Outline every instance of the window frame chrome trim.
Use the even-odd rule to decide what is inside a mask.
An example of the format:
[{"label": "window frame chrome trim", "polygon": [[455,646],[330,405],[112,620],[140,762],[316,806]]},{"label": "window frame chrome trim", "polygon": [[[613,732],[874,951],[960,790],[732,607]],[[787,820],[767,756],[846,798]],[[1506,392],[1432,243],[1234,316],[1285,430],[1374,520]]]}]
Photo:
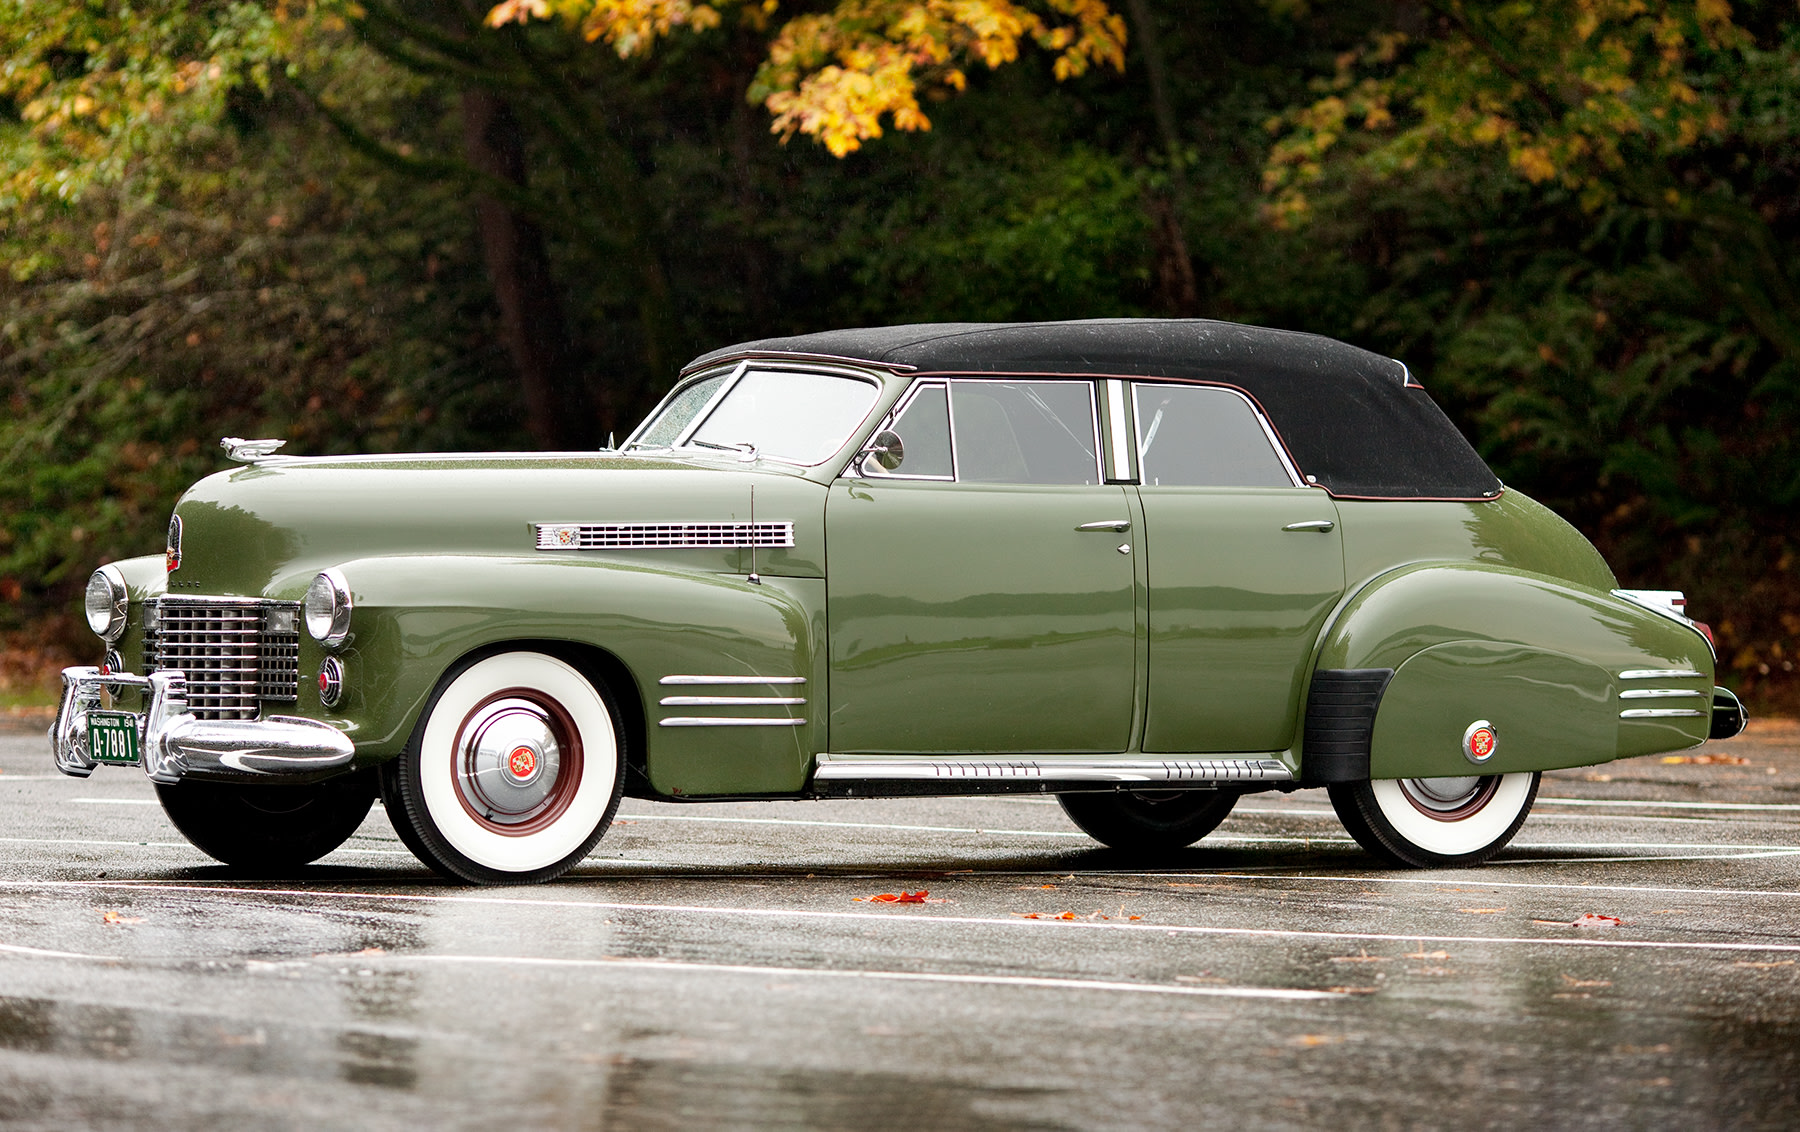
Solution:
[{"label": "window frame chrome trim", "polygon": [[945,390],[950,449],[951,474],[947,476],[885,471],[871,472],[864,469],[866,445],[860,446],[838,477],[877,480],[907,480],[927,482],[956,482],[956,465],[955,436],[947,380],[940,378],[929,378],[915,381],[884,415],[874,431],[874,435],[891,428],[924,390],[935,385]]},{"label": "window frame chrome trim", "polygon": [[[868,370],[822,362],[797,362],[786,365],[781,358],[747,358],[730,366],[728,379],[668,446],[645,446],[643,452],[668,451],[696,447],[690,443],[692,437],[706,422],[728,395],[751,373],[812,374],[853,379],[875,388],[875,396],[861,418],[847,432],[832,455],[841,449],[844,441],[860,435],[872,411],[880,404],[884,387],[880,377]],[[617,451],[627,453],[637,442],[637,437],[679,390],[717,375],[717,370],[709,368],[694,373],[691,379],[679,383],[638,426]],[[816,468],[830,464],[832,456],[809,463],[776,454],[759,452],[756,457],[800,468]],[[758,361],[775,363],[767,366],[757,366]]]},{"label": "window frame chrome trim", "polygon": [[1135,483],[1138,478],[1134,473],[1136,441],[1127,406],[1127,400],[1136,401],[1127,387],[1131,384],[1122,378],[1106,378],[1105,382],[1107,398],[1107,420],[1112,461],[1112,474],[1108,482]]}]

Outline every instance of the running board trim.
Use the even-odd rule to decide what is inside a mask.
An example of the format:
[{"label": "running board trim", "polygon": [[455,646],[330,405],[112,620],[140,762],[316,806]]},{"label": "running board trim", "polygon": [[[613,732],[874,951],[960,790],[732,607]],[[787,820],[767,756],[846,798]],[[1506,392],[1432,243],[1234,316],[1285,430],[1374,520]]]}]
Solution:
[{"label": "running board trim", "polygon": [[1271,758],[1166,759],[1130,758],[1080,758],[1000,759],[989,757],[918,756],[902,758],[819,756],[814,781],[915,781],[1022,780],[1081,783],[1202,782],[1276,782],[1293,780],[1293,775],[1281,761]]}]

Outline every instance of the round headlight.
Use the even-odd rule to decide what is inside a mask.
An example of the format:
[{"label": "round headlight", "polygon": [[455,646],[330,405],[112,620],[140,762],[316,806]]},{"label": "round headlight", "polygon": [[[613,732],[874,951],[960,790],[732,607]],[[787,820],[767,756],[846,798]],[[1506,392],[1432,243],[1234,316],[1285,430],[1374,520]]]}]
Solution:
[{"label": "round headlight", "polygon": [[304,618],[308,634],[331,648],[342,644],[348,639],[352,604],[350,590],[342,574],[335,569],[328,569],[317,575],[307,592],[304,601]]},{"label": "round headlight", "polygon": [[91,575],[85,594],[85,611],[90,628],[107,642],[116,642],[122,635],[126,625],[129,596],[123,576],[117,568],[111,565],[103,565]]}]

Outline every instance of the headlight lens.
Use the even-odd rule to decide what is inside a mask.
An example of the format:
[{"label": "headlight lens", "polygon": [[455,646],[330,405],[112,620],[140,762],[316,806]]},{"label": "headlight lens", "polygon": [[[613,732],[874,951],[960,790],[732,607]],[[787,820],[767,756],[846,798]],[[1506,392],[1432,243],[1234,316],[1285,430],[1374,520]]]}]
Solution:
[{"label": "headlight lens", "polygon": [[90,628],[107,642],[116,642],[122,635],[126,625],[129,596],[123,576],[115,566],[105,565],[96,570],[91,576],[85,592],[85,611]]},{"label": "headlight lens", "polygon": [[304,617],[308,634],[331,648],[342,644],[348,639],[352,604],[349,586],[337,569],[328,569],[317,576],[307,591],[304,601]]}]

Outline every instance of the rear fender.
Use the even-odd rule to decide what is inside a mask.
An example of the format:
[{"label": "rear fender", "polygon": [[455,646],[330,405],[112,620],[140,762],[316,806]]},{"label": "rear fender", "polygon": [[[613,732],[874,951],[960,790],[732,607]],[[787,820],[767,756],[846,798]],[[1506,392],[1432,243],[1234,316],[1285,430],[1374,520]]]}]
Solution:
[{"label": "rear fender", "polygon": [[[1714,659],[1698,632],[1628,602],[1551,577],[1496,565],[1450,563],[1413,566],[1391,572],[1370,583],[1348,603],[1324,639],[1318,670],[1392,670],[1375,714],[1369,749],[1370,778],[1425,777],[1555,769],[1692,746],[1707,738]],[[1497,741],[1490,757],[1478,762],[1465,753],[1465,739],[1478,722],[1488,723]],[[1627,711],[1690,709],[1696,714],[1620,718]],[[1650,690],[1678,693],[1662,700],[1621,695]],[[1693,676],[1623,677],[1642,672],[1692,672]]]}]

